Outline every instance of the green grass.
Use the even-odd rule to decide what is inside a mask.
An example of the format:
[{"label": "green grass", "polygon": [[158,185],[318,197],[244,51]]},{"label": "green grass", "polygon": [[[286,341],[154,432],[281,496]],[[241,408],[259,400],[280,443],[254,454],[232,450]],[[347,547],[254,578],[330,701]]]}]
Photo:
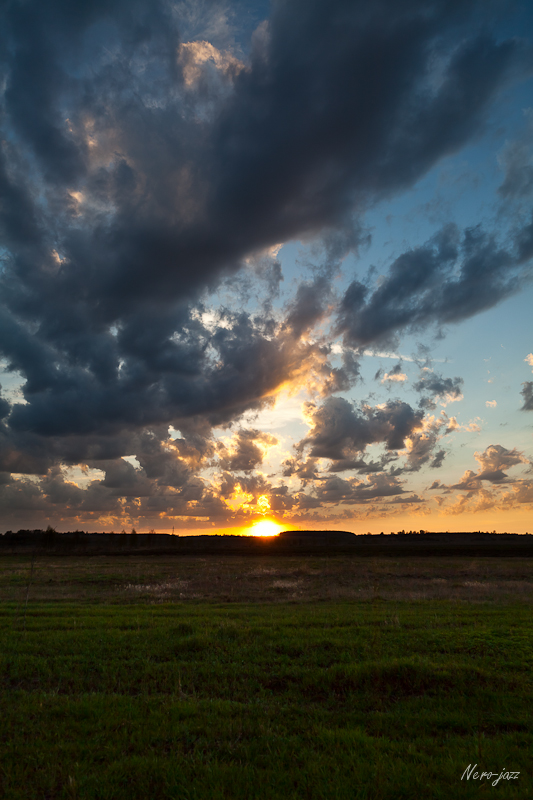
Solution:
[{"label": "green grass", "polygon": [[[1,732],[0,795],[8,800],[61,798],[153,800],[160,798],[285,798],[391,798],[414,798],[533,797],[531,712],[533,648],[531,611],[527,604],[488,605],[445,601],[405,602],[375,600],[367,602],[245,604],[183,603],[146,605],[29,603],[25,621],[19,604],[5,603],[0,610]],[[490,786],[487,781],[460,781],[466,767],[476,762],[483,771],[519,770],[519,779]]]}]

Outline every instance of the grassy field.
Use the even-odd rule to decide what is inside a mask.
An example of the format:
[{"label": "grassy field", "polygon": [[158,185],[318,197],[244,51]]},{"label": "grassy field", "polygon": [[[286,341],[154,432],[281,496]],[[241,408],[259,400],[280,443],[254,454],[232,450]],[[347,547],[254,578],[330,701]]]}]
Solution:
[{"label": "grassy field", "polygon": [[[152,799],[163,798],[377,798],[533,797],[531,712],[533,650],[530,563],[512,559],[447,560],[333,559],[145,559],[35,559],[9,557],[0,562],[1,722],[0,796],[8,800],[42,798]],[[497,773],[490,780],[460,779],[467,767],[476,764],[480,771]],[[502,770],[520,773],[517,778],[491,785]]]},{"label": "grassy field", "polygon": [[449,600],[533,603],[533,558],[390,557],[324,556],[174,556],[57,556],[40,553],[36,555],[32,572],[30,556],[0,556],[0,602],[19,602],[24,600],[31,572],[29,601],[78,601],[122,603],[142,602],[155,603],[194,601],[225,602],[301,602],[387,599],[392,600],[414,600],[445,599]]}]

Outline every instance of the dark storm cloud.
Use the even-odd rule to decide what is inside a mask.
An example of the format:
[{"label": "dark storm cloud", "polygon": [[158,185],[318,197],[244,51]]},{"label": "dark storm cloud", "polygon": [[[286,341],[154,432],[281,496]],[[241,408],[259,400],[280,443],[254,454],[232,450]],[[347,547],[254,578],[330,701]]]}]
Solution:
[{"label": "dark storm cloud", "polygon": [[530,222],[518,231],[517,236],[517,241],[519,256],[521,262],[528,262],[533,256],[533,214]]},{"label": "dark storm cloud", "polygon": [[298,339],[305,332],[316,325],[319,320],[324,317],[331,295],[330,282],[326,276],[320,276],[311,283],[307,282],[301,283],[296,292],[296,296],[287,316],[286,325]]},{"label": "dark storm cloud", "polygon": [[[304,486],[310,481],[318,480],[319,476],[318,458],[308,457],[304,459],[299,455],[286,459],[283,463],[283,476],[288,477],[295,476],[299,478]],[[339,459],[331,462],[328,466],[328,472],[333,473],[337,473],[345,471],[350,471],[365,474],[375,473],[383,471],[388,463],[389,459],[384,455],[379,461],[367,461],[361,458],[351,458]]]},{"label": "dark storm cloud", "polygon": [[264,456],[264,452],[257,443],[269,446],[273,446],[277,443],[277,439],[271,435],[257,430],[250,429],[248,430],[239,430],[236,435],[233,448],[229,450],[223,445],[219,445],[219,462],[222,469],[230,471],[240,471],[249,472],[253,470],[262,463]]},{"label": "dark storm cloud", "polygon": [[401,331],[417,331],[428,325],[442,325],[460,321],[493,306],[520,287],[523,265],[533,252],[528,250],[527,228],[522,229],[516,237],[515,248],[509,250],[499,247],[495,237],[486,233],[479,227],[466,229],[461,235],[455,225],[448,225],[422,246],[405,252],[395,260],[386,276],[373,291],[359,281],[353,281],[344,294],[338,310],[337,332],[343,334],[346,343],[354,348],[394,342]]},{"label": "dark storm cloud", "polygon": [[[522,44],[479,35],[482,5],[448,0],[364,3],[351,0],[274,2],[270,18],[244,41],[215,5],[201,5],[210,17],[214,44],[235,50],[215,50],[208,41],[184,41],[183,30],[200,31],[199,6],[176,7],[163,1],[12,2],[0,10],[3,136],[0,157],[0,230],[4,249],[0,288],[0,349],[10,368],[22,375],[24,403],[15,403],[9,415],[2,400],[0,469],[46,475],[59,463],[111,462],[98,492],[148,491],[146,480],[179,491],[200,491],[192,476],[213,454],[209,427],[228,424],[270,401],[278,387],[312,370],[321,395],[348,389],[358,377],[358,361],[346,351],[342,367],[332,367],[327,344],[304,340],[332,301],[330,280],[343,257],[366,238],[356,216],[381,199],[410,186],[446,154],[455,152],[478,131],[500,87],[521,71]],[[459,236],[448,228],[427,245],[398,259],[382,286],[369,296],[369,288],[354,282],[344,297],[338,323],[349,347],[379,340],[403,328],[459,319],[491,304],[496,289],[502,297],[513,285],[506,272],[513,259],[476,230]],[[291,238],[321,235],[325,244],[325,270],[297,289],[284,324],[271,319],[268,301],[260,314],[220,315],[212,326],[201,320],[207,295],[265,250]],[[420,419],[406,404],[389,404],[387,410],[355,415],[348,423],[347,456],[375,440],[397,450]],[[169,444],[165,429],[171,422],[183,432],[189,420],[203,421],[196,459],[187,455],[191,437]],[[262,270],[272,299],[283,276],[275,260]],[[341,462],[344,445],[310,440],[311,448]],[[521,259],[528,259],[533,239],[525,228],[520,237]],[[118,458],[134,454],[142,468],[133,472]],[[200,501],[219,515],[224,509],[205,492]],[[449,277],[460,252],[463,261],[459,278]],[[161,427],[151,444],[138,438]]]},{"label": "dark storm cloud", "polygon": [[343,459],[331,462],[328,469],[333,473],[347,471],[347,470],[359,473],[368,474],[380,472],[386,467],[390,459],[383,455],[380,461],[366,461],[363,459]]},{"label": "dark storm cloud", "polygon": [[147,480],[143,470],[138,470],[130,463],[122,459],[105,461],[105,478],[102,485],[109,489],[118,496],[131,497],[140,497],[152,494],[152,487],[149,481]]},{"label": "dark storm cloud", "polygon": [[344,479],[337,476],[327,477],[315,487],[317,499],[326,504],[335,504],[344,503],[349,505],[354,504],[368,503],[380,498],[398,495],[404,492],[397,478],[381,474],[370,477],[367,481],[360,481],[354,478]]},{"label": "dark storm cloud", "polygon": [[0,420],[1,420],[8,416],[10,412],[11,408],[10,403],[5,399],[1,395],[1,383],[0,385]]},{"label": "dark storm cloud", "polygon": [[524,388],[520,391],[523,397],[524,403],[521,410],[529,410],[533,411],[533,382],[529,381],[522,384]]},{"label": "dark storm cloud", "polygon": [[[440,467],[446,455],[446,450],[436,448],[443,436],[450,432],[447,416],[425,419],[423,410],[414,410],[406,403],[396,400],[373,408],[363,404],[359,410],[350,402],[342,398],[330,397],[319,407],[311,403],[307,403],[306,414],[311,430],[296,446],[297,456],[284,461],[284,475],[299,477],[303,484],[321,479],[318,469],[318,458],[330,459],[327,471],[332,474],[348,470],[369,475],[380,473],[387,469],[390,476],[398,476],[404,473],[417,472],[426,464],[433,468]],[[368,445],[382,443],[387,449],[378,460],[369,461],[362,457]],[[399,459],[395,451],[405,449],[406,458],[402,464],[391,465]]]},{"label": "dark storm cloud", "polygon": [[273,513],[280,512],[289,511],[293,509],[297,502],[295,498],[291,496],[289,489],[285,484],[270,488],[269,495],[270,508]]},{"label": "dark storm cloud", "polygon": [[405,438],[422,426],[423,413],[412,409],[408,404],[400,401],[390,401],[382,407],[372,408],[364,405],[360,412],[348,401],[342,398],[328,398],[320,408],[311,403],[307,403],[307,415],[313,427],[309,434],[296,446],[300,452],[309,447],[309,453],[312,458],[326,458],[336,462],[350,458],[352,454],[364,452],[368,445],[383,442],[389,450],[397,450],[405,447]]},{"label": "dark storm cloud", "polygon": [[533,192],[533,150],[532,146],[533,116],[530,108],[526,112],[527,125],[526,129],[519,138],[507,143],[500,156],[499,160],[504,172],[504,179],[498,190],[499,194],[505,200],[530,197]]},{"label": "dark storm cloud", "polygon": [[65,477],[56,467],[38,482],[22,479],[3,482],[0,486],[0,502],[3,518],[15,527],[26,526],[30,520],[40,527],[44,520],[54,523],[59,519],[71,527],[91,520],[98,521],[103,517],[122,520],[121,525],[132,524],[133,519],[146,526],[159,525],[165,517],[186,516],[213,517],[223,523],[237,517],[221,498],[198,478],[193,477],[177,491],[173,491],[156,480],[148,481],[143,471],[134,469],[128,462],[107,462],[105,466],[107,471],[104,480],[93,480],[83,489]]},{"label": "dark storm cloud", "polygon": [[126,427],[133,428],[203,415],[215,425],[230,421],[249,408],[259,408],[283,381],[290,379],[304,368],[316,365],[326,385],[336,388],[346,388],[357,375],[357,363],[347,354],[345,368],[335,370],[327,365],[328,351],[315,344],[296,343],[290,336],[272,338],[243,311],[212,333],[192,319],[181,335],[164,338],[161,332],[167,321],[146,315],[143,319],[136,317],[115,336],[105,334],[101,347],[102,358],[112,356],[119,346],[124,358],[116,360],[109,380],[99,380],[95,368],[71,363],[66,354],[62,365],[49,363],[45,346],[28,336],[11,339],[20,345],[17,352],[10,348],[12,363],[16,363],[21,371],[25,363],[30,380],[24,389],[28,403],[15,405],[9,420],[12,431],[19,433],[35,432],[46,436],[114,434]]},{"label": "dark storm cloud", "polygon": [[[220,185],[216,186],[215,199],[219,204],[226,198],[226,224],[233,228],[235,213],[261,239],[263,226],[277,230],[277,241],[294,235],[295,230],[316,230],[326,225],[338,225],[354,197],[383,194],[410,184],[443,154],[457,149],[477,128],[487,104],[506,75],[517,52],[515,43],[499,43],[474,35],[452,51],[436,90],[432,73],[433,42],[474,6],[447,3],[366,3],[340,2],[326,5],[307,1],[275,4],[268,30],[252,60],[252,69],[238,75],[237,90],[223,116],[217,142],[225,156]],[[276,120],[272,128],[265,125],[266,120]]]},{"label": "dark storm cloud", "polygon": [[304,486],[310,481],[315,481],[318,477],[318,458],[306,458],[306,459],[290,457],[282,463],[284,477],[290,477],[295,476],[299,478]]}]

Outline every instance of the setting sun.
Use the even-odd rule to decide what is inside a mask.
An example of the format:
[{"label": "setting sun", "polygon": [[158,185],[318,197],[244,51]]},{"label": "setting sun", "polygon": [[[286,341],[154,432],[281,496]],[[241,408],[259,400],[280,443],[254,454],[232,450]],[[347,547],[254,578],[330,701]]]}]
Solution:
[{"label": "setting sun", "polygon": [[262,537],[277,536],[284,527],[271,520],[265,519],[257,522],[249,529],[249,535]]}]

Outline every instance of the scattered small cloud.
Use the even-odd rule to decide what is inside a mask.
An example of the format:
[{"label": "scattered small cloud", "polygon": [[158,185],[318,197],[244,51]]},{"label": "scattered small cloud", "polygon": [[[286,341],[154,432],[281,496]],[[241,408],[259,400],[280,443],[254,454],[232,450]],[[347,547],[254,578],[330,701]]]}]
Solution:
[{"label": "scattered small cloud", "polygon": [[400,383],[404,382],[408,379],[406,374],[402,373],[397,374],[385,373],[381,381],[382,385],[388,382],[396,382]]},{"label": "scattered small cloud", "polygon": [[389,372],[384,374],[381,380],[381,384],[394,383],[402,383],[407,381],[408,379],[406,374],[402,372],[401,364],[397,364]]},{"label": "scattered small cloud", "polygon": [[524,388],[520,391],[523,397],[524,403],[521,410],[533,411],[533,382],[525,382],[522,384]]},{"label": "scattered small cloud", "polygon": [[478,422],[474,420],[475,421],[471,421],[466,425],[462,428],[462,429],[468,432],[472,432],[479,433],[482,429]]}]

